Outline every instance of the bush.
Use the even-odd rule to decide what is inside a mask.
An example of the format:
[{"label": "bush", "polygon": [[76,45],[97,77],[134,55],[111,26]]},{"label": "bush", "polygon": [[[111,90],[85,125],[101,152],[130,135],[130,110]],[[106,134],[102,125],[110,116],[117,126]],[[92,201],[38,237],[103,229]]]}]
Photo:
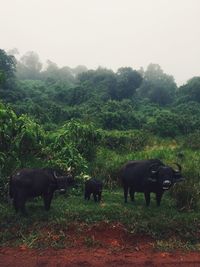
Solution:
[{"label": "bush", "polygon": [[180,183],[180,184],[175,185],[171,192],[172,196],[175,200],[177,208],[181,210],[190,210],[195,209],[198,207],[200,199],[200,175],[198,165],[199,167],[199,156],[197,155],[193,155],[193,158],[189,161],[188,161],[184,167],[184,172],[183,174],[185,178],[185,181]]},{"label": "bush", "polygon": [[7,180],[7,177],[16,169],[23,166],[24,161],[26,161],[28,157],[35,156],[40,154],[44,145],[44,141],[45,137],[43,129],[36,123],[27,116],[23,115],[18,118],[14,112],[9,107],[4,105],[0,103],[0,197],[5,196]]},{"label": "bush", "polygon": [[75,174],[79,174],[86,171],[88,163],[86,161],[91,160],[96,157],[96,149],[100,142],[101,138],[101,134],[99,130],[95,128],[93,124],[84,124],[79,121],[71,120],[61,128],[58,132],[48,135],[48,146],[44,149],[44,153],[49,161],[50,164],[58,167],[65,170],[71,166],[74,170]]},{"label": "bush", "polygon": [[53,167],[55,167],[63,170],[67,172],[68,168],[72,168],[74,174],[78,174],[87,169],[87,162],[82,156],[73,144],[61,139],[63,137],[57,136],[59,137],[55,139],[55,142],[46,147],[43,151],[43,153],[46,159],[46,165]]},{"label": "bush", "polygon": [[179,117],[175,114],[167,110],[162,110],[164,111],[157,111],[154,118],[149,119],[149,120],[146,127],[149,130],[156,134],[157,134],[163,137],[174,137],[180,133],[177,123],[179,119]]},{"label": "bush", "polygon": [[32,120],[26,115],[23,115],[19,117],[17,122],[18,126],[18,133],[15,141],[22,156],[23,157],[27,155],[34,154],[40,152],[44,144],[45,140],[45,135],[44,131],[40,125],[36,123]]},{"label": "bush", "polygon": [[111,188],[117,184],[118,182],[118,173],[119,169],[124,161],[124,158],[122,157],[114,151],[109,150],[105,148],[100,148],[97,153],[97,157],[96,157],[95,161],[92,162],[90,166],[90,170],[91,175],[103,181],[105,185]]},{"label": "bush", "polygon": [[131,101],[129,100],[124,100],[120,102],[115,100],[111,100],[102,105],[101,107],[100,114],[98,114],[97,119],[100,123],[103,129],[112,130],[116,129],[119,130],[127,130],[136,129],[140,128],[140,119],[137,112],[135,110]]},{"label": "bush", "polygon": [[62,129],[61,128],[61,133],[59,138],[65,139],[65,141],[67,141],[74,144],[74,145],[78,151],[85,159],[90,160],[94,158],[96,153],[96,149],[97,147],[100,143],[102,136],[101,137],[101,132],[97,129],[96,128],[93,123],[89,123],[87,124],[79,122],[81,121],[72,120],[71,121],[64,125]]},{"label": "bush", "polygon": [[200,149],[200,131],[196,131],[196,132],[189,134],[186,138],[185,136],[184,145],[185,147],[190,148],[195,150],[196,149]]},{"label": "bush", "polygon": [[188,182],[184,182],[183,184],[176,186],[176,184],[174,188],[172,191],[172,195],[176,202],[176,205],[179,210],[192,210],[197,208],[199,203],[200,193],[200,186],[195,183],[195,182],[190,181]]},{"label": "bush", "polygon": [[133,151],[137,151],[143,149],[147,144],[149,140],[149,135],[148,133],[143,131],[136,130],[134,131],[104,131],[103,144],[106,147],[113,150],[120,150]]}]

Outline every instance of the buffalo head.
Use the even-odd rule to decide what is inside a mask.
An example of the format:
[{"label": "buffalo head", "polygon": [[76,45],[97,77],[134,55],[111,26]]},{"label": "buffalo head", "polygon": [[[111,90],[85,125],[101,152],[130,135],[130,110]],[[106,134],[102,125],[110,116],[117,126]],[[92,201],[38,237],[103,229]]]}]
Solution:
[{"label": "buffalo head", "polygon": [[168,190],[173,184],[184,180],[184,179],[181,174],[181,167],[179,164],[175,163],[177,165],[178,169],[179,170],[174,170],[172,167],[163,165],[153,164],[151,165],[149,170],[150,174],[150,176],[149,181],[155,183],[159,184],[160,187],[164,190]]},{"label": "buffalo head", "polygon": [[70,173],[66,174],[68,175],[62,176],[57,176],[55,170],[53,174],[54,178],[54,182],[55,181],[57,186],[57,190],[62,194],[66,192],[67,187],[73,184],[74,183],[74,179]]}]

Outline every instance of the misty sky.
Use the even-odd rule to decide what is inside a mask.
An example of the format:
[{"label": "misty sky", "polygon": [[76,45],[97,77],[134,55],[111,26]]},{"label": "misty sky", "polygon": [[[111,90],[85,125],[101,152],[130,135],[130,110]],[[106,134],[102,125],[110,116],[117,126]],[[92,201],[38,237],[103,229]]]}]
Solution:
[{"label": "misty sky", "polygon": [[43,63],[48,59],[55,62],[60,66],[67,66],[74,67],[78,65],[85,65],[89,68],[96,68],[100,66],[116,70],[120,67],[130,66],[134,69],[139,69],[142,65],[145,69],[149,63],[159,63],[165,72],[173,75],[177,83],[181,84],[185,82],[190,78],[194,76],[200,76],[200,0],[0,0],[0,48],[7,50],[17,47],[21,55],[28,51],[34,51],[38,53]]}]

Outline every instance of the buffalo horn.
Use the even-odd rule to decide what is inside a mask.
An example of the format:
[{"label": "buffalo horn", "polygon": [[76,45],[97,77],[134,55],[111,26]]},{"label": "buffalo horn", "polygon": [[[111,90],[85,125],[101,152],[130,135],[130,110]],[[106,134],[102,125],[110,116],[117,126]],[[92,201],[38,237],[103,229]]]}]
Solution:
[{"label": "buffalo horn", "polygon": [[72,168],[70,167],[72,166],[68,167],[67,172],[70,172]]},{"label": "buffalo horn", "polygon": [[177,172],[181,172],[182,168],[180,164],[176,163],[174,163],[178,168],[179,169],[175,171]]},{"label": "buffalo horn", "polygon": [[53,173],[55,179],[58,179],[58,175],[57,177],[55,170]]}]

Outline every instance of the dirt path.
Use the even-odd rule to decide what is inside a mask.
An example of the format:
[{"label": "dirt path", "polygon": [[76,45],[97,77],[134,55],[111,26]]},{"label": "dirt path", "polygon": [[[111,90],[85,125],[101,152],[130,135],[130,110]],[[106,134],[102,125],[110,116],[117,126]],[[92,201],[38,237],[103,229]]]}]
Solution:
[{"label": "dirt path", "polygon": [[[155,241],[150,237],[138,235],[131,235],[119,224],[112,225],[98,224],[78,232],[76,227],[67,230],[65,234],[66,244],[65,249],[57,249],[53,248],[43,249],[30,249],[25,244],[16,248],[8,247],[0,247],[0,267],[67,267],[102,267],[133,266],[141,267],[145,266],[156,267],[173,267],[178,266],[185,267],[200,266],[200,253],[196,252],[188,252],[186,253],[178,251],[172,253],[156,251],[154,247]],[[52,242],[60,238],[53,233],[51,237],[51,243]],[[45,229],[43,229],[44,237],[45,239]]]},{"label": "dirt path", "polygon": [[78,249],[73,248],[67,249],[55,250],[51,249],[41,250],[27,250],[8,248],[0,249],[0,267],[41,267],[45,266],[52,267],[79,267],[77,266],[90,267],[94,266],[97,267],[105,267],[110,266],[108,267],[124,266],[122,267],[131,266],[138,266],[136,267],[149,266],[163,267],[167,266],[172,267],[178,266],[185,267],[200,266],[200,254],[198,253],[161,253],[149,251],[142,251],[116,252],[101,248],[102,249],[84,249],[86,248]]}]

